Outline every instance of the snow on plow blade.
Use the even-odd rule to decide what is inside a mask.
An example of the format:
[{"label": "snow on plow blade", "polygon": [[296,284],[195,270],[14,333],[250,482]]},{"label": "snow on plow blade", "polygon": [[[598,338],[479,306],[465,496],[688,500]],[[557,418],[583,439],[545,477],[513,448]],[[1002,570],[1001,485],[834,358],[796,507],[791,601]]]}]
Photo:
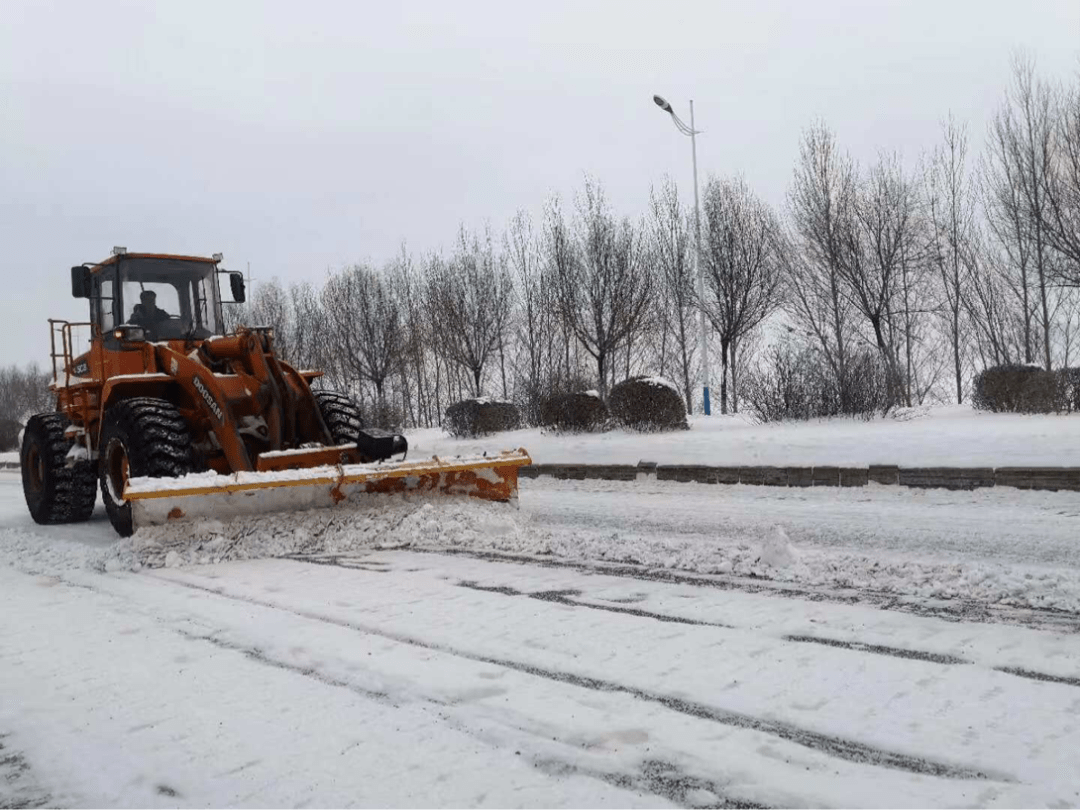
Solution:
[{"label": "snow on plow blade", "polygon": [[442,459],[436,457],[420,461],[327,467],[269,472],[245,472],[232,475],[197,473],[174,479],[132,478],[125,487],[124,498],[131,502],[135,528],[201,518],[227,519],[231,517],[332,507],[366,493],[433,493],[468,496],[495,501],[511,501],[517,498],[518,468],[532,462],[524,448],[491,456],[477,456]]}]

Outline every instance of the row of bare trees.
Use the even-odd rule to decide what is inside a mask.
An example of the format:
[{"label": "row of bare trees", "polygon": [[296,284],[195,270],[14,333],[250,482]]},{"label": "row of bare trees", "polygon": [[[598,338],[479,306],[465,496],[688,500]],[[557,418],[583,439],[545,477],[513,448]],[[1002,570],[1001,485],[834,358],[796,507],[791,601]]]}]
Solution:
[{"label": "row of bare trees", "polygon": [[995,364],[1036,363],[1049,370],[1075,360],[1078,325],[1077,287],[1080,282],[1080,208],[1077,145],[1080,140],[1080,84],[1058,89],[1038,79],[1030,61],[1014,59],[1012,84],[988,131],[987,149],[979,160],[971,159],[966,128],[950,116],[943,124],[940,145],[908,167],[898,154],[883,154],[869,167],[860,167],[841,149],[834,134],[820,122],[805,132],[788,202],[791,248],[786,253],[785,315],[829,367],[843,399],[848,396],[848,366],[869,345],[886,372],[889,404],[912,404],[949,389],[951,400],[963,402],[974,371]]},{"label": "row of bare trees", "polygon": [[12,366],[0,368],[0,451],[10,451],[18,448],[18,433],[32,414],[53,410],[55,404],[48,388],[53,376],[32,364],[26,367]]},{"label": "row of bare trees", "polygon": [[405,250],[381,268],[361,264],[329,274],[322,285],[261,283],[236,319],[275,325],[280,349],[294,362],[326,369],[330,385],[350,390],[389,419],[409,426],[438,424],[448,403],[470,396],[490,395],[517,401],[532,414],[542,398],[560,390],[594,388],[602,395],[619,379],[644,372],[675,379],[692,411],[701,361],[700,314],[704,314],[722,411],[737,409],[744,379],[780,356],[769,347],[791,343],[801,361],[821,366],[810,378],[827,381],[843,414],[866,406],[861,387],[871,368],[881,372],[882,408],[937,399],[963,402],[975,371],[1000,363],[1037,363],[1048,369],[1074,361],[1080,320],[1080,82],[1057,88],[1039,79],[1029,60],[1014,60],[1012,83],[990,127],[982,156],[972,156],[966,126],[949,116],[936,149],[916,157],[884,152],[868,166],[855,161],[823,122],[814,123],[804,133],[785,207],[774,211],[740,178],[708,178],[702,193],[700,276],[695,254],[696,224],[673,182],[666,180],[653,190],[647,214],[639,220],[615,214],[599,183],[588,179],[569,205],[553,197],[536,223],[523,212],[512,217],[504,232],[461,230],[450,252],[414,257]]}]

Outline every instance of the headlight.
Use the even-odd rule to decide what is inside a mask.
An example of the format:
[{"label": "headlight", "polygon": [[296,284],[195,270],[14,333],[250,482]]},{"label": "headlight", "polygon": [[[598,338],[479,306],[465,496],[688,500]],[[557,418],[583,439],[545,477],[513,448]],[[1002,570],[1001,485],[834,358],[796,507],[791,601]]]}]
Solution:
[{"label": "headlight", "polygon": [[129,342],[136,341],[146,341],[146,336],[145,331],[142,327],[134,326],[123,326],[114,330],[113,335],[117,341],[125,341]]}]

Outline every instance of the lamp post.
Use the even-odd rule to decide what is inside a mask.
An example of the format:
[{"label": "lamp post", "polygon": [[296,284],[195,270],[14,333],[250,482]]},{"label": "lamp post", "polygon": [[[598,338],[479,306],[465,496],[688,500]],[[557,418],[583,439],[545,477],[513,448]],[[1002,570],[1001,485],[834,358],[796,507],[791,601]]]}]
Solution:
[{"label": "lamp post", "polygon": [[700,133],[694,127],[693,100],[690,101],[690,112],[691,122],[689,127],[680,119],[666,100],[655,94],[652,99],[659,107],[670,115],[676,127],[682,134],[690,136],[692,147],[695,235],[695,267],[697,275],[699,306],[700,336],[702,363],[703,406],[705,415],[711,415],[709,384],[709,365],[707,320],[704,308],[704,274],[701,261],[701,239],[696,154],[696,134]]}]

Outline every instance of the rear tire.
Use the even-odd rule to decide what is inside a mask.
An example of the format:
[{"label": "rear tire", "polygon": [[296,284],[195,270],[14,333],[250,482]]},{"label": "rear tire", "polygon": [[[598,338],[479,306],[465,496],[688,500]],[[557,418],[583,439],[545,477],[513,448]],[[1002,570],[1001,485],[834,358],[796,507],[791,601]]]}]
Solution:
[{"label": "rear tire", "polygon": [[96,477],[94,467],[89,461],[78,461],[68,467],[67,455],[74,442],[63,435],[70,422],[62,413],[37,414],[28,421],[24,433],[20,456],[24,495],[32,518],[39,524],[55,524],[81,522],[90,518],[96,502]]},{"label": "rear tire", "polygon": [[123,489],[130,477],[176,478],[196,470],[190,432],[184,419],[175,406],[166,400],[146,397],[123,400],[109,408],[104,417],[100,445],[99,474],[102,496],[109,518],[119,535],[126,537],[134,532],[131,503],[122,498]]},{"label": "rear tire", "polygon": [[349,396],[333,391],[318,390],[313,393],[323,419],[330,431],[334,444],[358,443],[363,426],[363,422],[359,407],[355,403]]}]

